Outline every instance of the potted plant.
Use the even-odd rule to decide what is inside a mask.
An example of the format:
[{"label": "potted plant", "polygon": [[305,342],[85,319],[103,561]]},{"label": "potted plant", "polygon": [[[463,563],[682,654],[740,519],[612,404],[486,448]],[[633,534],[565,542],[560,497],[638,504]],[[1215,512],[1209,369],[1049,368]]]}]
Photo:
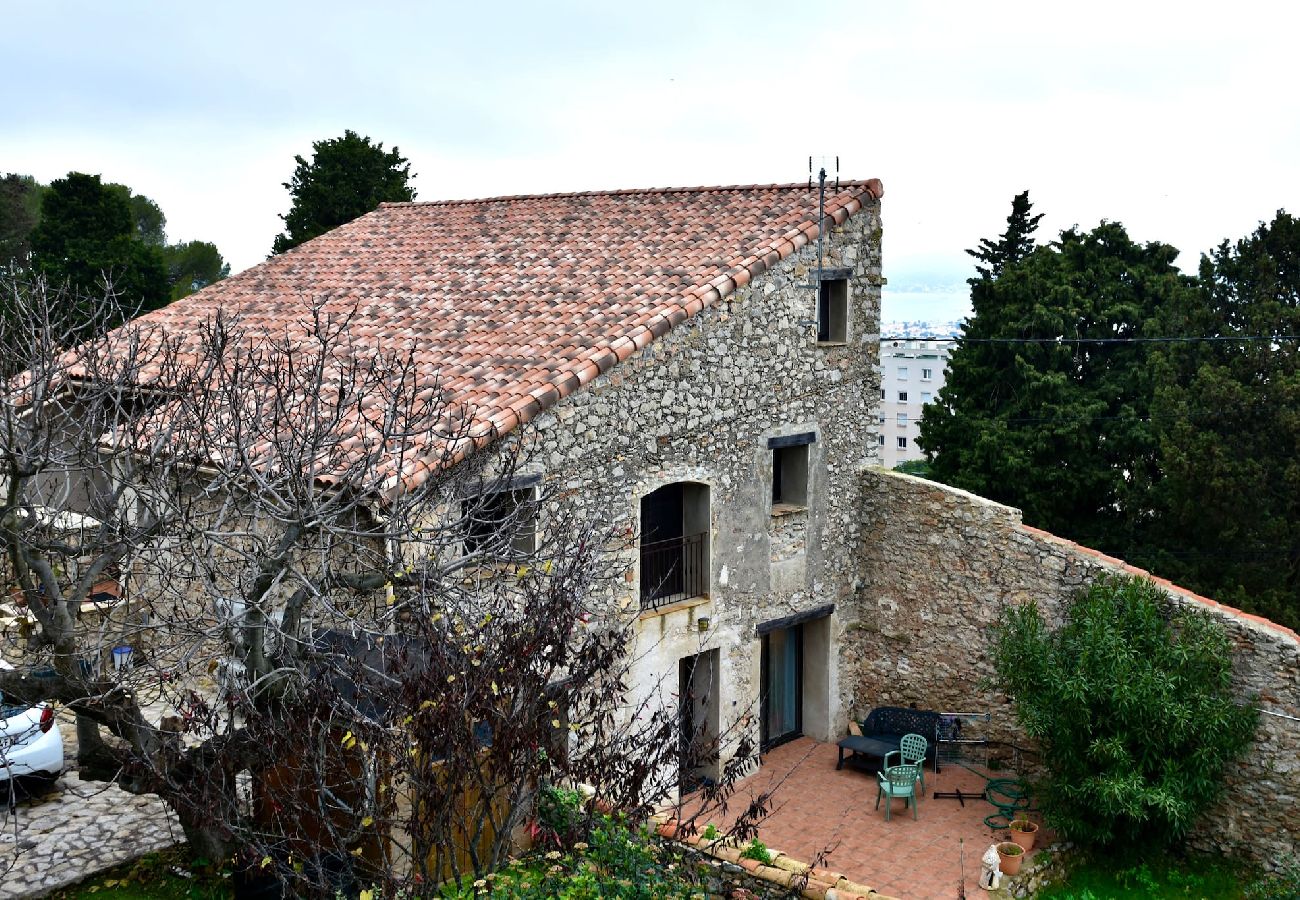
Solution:
[{"label": "potted plant", "polygon": [[1021,847],[1027,852],[1033,849],[1036,842],[1036,838],[1039,826],[1030,820],[1024,818],[1012,820],[1009,824],[1010,836],[1012,841]]},{"label": "potted plant", "polygon": [[1019,844],[1012,842],[1003,842],[996,845],[999,857],[999,867],[1002,873],[1008,875],[1014,875],[1018,873],[1024,858],[1025,850]]}]

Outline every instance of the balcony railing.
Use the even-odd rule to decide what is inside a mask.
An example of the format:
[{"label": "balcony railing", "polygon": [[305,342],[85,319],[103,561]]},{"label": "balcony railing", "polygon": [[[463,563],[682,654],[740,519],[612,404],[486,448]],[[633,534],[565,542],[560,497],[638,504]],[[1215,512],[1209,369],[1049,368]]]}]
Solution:
[{"label": "balcony railing", "polygon": [[641,608],[645,610],[655,609],[674,603],[708,594],[708,574],[706,534],[700,533],[679,538],[642,544],[640,552],[640,574]]}]

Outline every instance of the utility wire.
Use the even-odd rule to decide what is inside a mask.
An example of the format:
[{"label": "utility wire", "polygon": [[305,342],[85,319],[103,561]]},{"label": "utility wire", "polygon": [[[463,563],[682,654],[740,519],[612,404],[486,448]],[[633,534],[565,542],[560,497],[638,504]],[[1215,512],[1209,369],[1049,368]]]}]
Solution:
[{"label": "utility wire", "polygon": [[[977,421],[1008,424],[1075,423],[1088,423],[1110,421],[1149,422],[1166,419],[1187,419],[1192,420],[1235,419],[1243,417],[1258,418],[1271,412],[1280,414],[1281,408],[1269,409],[1262,413],[1250,411],[1198,408],[1165,413],[1142,413],[1072,416],[1023,416],[1002,418],[994,414],[979,416]],[[923,421],[926,407],[942,408],[937,399],[923,404],[921,417],[908,423]],[[882,406],[892,402],[883,399]],[[889,414],[885,413],[887,423]]]},{"label": "utility wire", "polygon": [[1163,344],[1225,342],[1300,341],[1300,335],[1253,335],[1223,336],[1186,336],[1087,338],[1050,337],[1038,338],[1000,338],[938,337],[922,338],[902,336],[881,336],[881,341],[928,341],[932,343],[955,343],[959,341],[965,344],[1084,344],[1088,345],[1156,343]]},{"label": "utility wire", "polygon": [[1073,423],[1087,423],[1105,421],[1151,422],[1162,419],[1227,419],[1231,415],[1227,412],[1222,410],[1189,412],[1186,416],[1179,413],[1169,413],[1121,415],[1109,415],[1062,417],[1023,417],[1001,418],[990,416],[985,421],[1000,422],[1010,424]]}]

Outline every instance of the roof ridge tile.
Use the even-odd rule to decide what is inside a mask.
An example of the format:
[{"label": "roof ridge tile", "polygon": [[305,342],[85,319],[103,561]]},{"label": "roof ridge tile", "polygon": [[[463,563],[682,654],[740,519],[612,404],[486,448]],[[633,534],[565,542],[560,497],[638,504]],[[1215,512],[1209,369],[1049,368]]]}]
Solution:
[{"label": "roof ridge tile", "polygon": [[[597,189],[581,191],[502,195],[471,198],[452,198],[433,200],[389,201],[380,202],[379,208],[454,206],[492,203],[607,196],[662,195],[685,193],[715,193],[741,191],[816,190],[805,182],[785,183],[648,187],[644,188]],[[878,179],[841,180],[838,187],[830,190],[837,194],[842,193],[848,188],[857,187],[869,188],[873,182],[880,184]]]}]

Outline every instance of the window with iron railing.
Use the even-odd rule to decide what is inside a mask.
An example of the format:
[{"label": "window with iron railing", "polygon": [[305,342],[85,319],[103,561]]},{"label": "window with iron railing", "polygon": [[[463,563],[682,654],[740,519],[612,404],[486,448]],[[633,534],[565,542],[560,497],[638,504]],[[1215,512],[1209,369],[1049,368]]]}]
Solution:
[{"label": "window with iron railing", "polygon": [[640,605],[643,610],[651,610],[698,597],[708,597],[710,585],[710,526],[709,489],[706,484],[691,482],[675,482],[664,486],[642,497],[640,503]]},{"label": "window with iron railing", "polygon": [[643,610],[655,609],[668,605],[708,594],[708,567],[706,534],[700,533],[671,539],[642,544],[640,550],[640,572],[641,606]]}]

